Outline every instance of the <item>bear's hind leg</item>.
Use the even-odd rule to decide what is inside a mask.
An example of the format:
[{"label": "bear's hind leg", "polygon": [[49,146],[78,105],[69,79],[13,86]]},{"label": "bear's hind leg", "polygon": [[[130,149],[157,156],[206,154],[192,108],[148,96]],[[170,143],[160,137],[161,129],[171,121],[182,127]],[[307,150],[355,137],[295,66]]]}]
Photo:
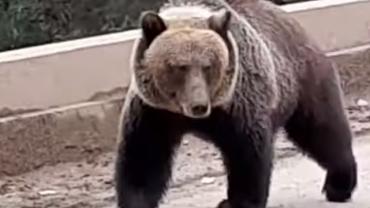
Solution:
[{"label": "bear's hind leg", "polygon": [[327,173],[323,190],[326,194],[327,200],[333,202],[345,202],[350,199],[357,184],[357,166],[353,152],[352,145],[352,136],[350,128],[343,106],[337,79],[329,79],[323,81],[319,86],[315,86],[315,90],[307,88],[306,92],[317,92],[306,97],[304,101],[301,100],[293,115],[285,126],[289,139],[293,141],[301,150],[316,161],[322,167],[326,169]]},{"label": "bear's hind leg", "polygon": [[122,141],[120,142],[116,162],[115,178],[116,180],[116,194],[119,208],[156,208],[163,194],[166,190],[166,186],[171,174],[172,156],[177,147],[180,142],[180,133],[177,127],[170,124],[176,124],[176,122],[171,122],[166,113],[161,113],[154,110],[143,107],[141,103],[136,102],[132,104],[132,108],[126,117],[123,121]]}]

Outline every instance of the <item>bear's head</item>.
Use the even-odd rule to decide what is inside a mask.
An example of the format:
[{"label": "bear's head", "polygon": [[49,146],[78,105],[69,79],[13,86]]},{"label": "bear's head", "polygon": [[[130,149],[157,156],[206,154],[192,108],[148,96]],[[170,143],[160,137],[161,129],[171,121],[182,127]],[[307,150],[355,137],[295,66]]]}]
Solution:
[{"label": "bear's head", "polygon": [[[134,76],[133,80],[139,95],[147,104],[174,112],[179,113],[192,118],[203,118],[210,115],[212,107],[222,103],[230,93],[234,80],[236,72],[235,65],[235,53],[228,33],[231,15],[228,11],[224,10],[215,13],[202,20],[196,20],[189,17],[188,21],[180,18],[167,21],[155,12],[144,12],[141,18],[142,37],[137,43],[134,49],[132,72]],[[199,21],[199,25],[193,23]]]}]

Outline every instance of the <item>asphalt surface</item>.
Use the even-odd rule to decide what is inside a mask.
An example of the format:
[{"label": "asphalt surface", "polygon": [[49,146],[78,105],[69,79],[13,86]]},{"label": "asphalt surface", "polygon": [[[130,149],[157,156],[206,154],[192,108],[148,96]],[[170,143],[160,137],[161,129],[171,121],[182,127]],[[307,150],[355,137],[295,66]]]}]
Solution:
[{"label": "asphalt surface", "polygon": [[[344,203],[330,203],[326,201],[324,196],[321,192],[321,188],[324,180],[325,172],[311,160],[299,154],[295,156],[277,160],[273,174],[269,204],[269,208],[350,208],[370,208],[370,136],[365,136],[357,140],[354,146],[359,168],[359,184],[351,201]],[[225,189],[226,185],[224,175],[217,177],[207,177],[179,187],[171,189],[167,196],[163,207],[167,208],[174,207],[210,208],[216,206],[217,202],[225,197]]]}]

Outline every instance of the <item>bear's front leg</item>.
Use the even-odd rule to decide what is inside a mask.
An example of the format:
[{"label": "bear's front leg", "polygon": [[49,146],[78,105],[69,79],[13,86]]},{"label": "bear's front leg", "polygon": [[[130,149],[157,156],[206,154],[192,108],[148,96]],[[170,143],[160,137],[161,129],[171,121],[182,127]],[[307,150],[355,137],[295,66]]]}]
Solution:
[{"label": "bear's front leg", "polygon": [[224,159],[224,163],[227,170],[228,184],[228,188],[227,193],[228,199],[221,202],[218,206],[220,208],[265,208],[267,203],[269,192],[270,180],[272,168],[273,149],[272,148],[272,131],[268,119],[251,119],[242,114],[234,116],[226,116],[214,117],[217,123],[214,129],[213,137],[216,145],[222,152]]},{"label": "bear's front leg", "polygon": [[180,141],[180,133],[175,125],[180,124],[175,121],[174,115],[164,111],[160,111],[149,107],[134,99],[129,107],[122,121],[121,140],[119,144],[115,170],[116,194],[119,208],[154,208],[158,207],[159,202],[166,189],[167,182],[171,175],[172,156]]}]

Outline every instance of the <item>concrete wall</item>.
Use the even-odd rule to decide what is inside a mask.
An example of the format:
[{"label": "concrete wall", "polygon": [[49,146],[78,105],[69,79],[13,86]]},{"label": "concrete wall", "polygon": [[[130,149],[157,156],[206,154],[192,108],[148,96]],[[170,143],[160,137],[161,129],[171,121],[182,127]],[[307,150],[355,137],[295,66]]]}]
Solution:
[{"label": "concrete wall", "polygon": [[[130,81],[128,62],[133,39],[139,35],[138,30],[120,33],[23,49],[0,53],[0,176],[19,174],[45,165],[91,157],[105,151],[110,151],[114,149],[116,130],[118,117],[125,91]],[[327,0],[316,2],[307,2],[282,7],[298,20],[319,43],[333,60],[338,64],[346,94],[347,101],[352,101],[357,98],[368,98],[370,90],[370,23],[370,1]]]},{"label": "concrete wall", "polygon": [[[1,98],[0,109],[8,108],[13,111],[20,112],[31,109],[42,109],[87,101],[105,94],[112,95],[122,95],[122,89],[129,84],[128,61],[133,39],[139,35],[138,30],[120,33],[42,46],[0,53],[0,92]],[[370,1],[356,0],[321,0],[289,5],[282,7],[298,20],[327,52],[362,45],[370,42]],[[4,116],[10,113],[9,109],[2,112]]]},{"label": "concrete wall", "polygon": [[129,81],[128,65],[128,61],[133,40],[137,32],[128,32],[60,43],[0,53],[0,93],[1,97],[0,108],[10,108],[14,111],[29,109],[43,109],[55,106],[60,106],[82,102],[95,97],[97,92],[116,92],[118,88],[127,86]]},{"label": "concrete wall", "polygon": [[317,41],[325,51],[330,52],[347,48],[358,46],[365,44],[370,43],[370,0],[364,0],[354,1],[352,0],[320,0],[288,5],[283,7],[283,9],[292,14],[294,18],[298,20],[304,27]]}]

